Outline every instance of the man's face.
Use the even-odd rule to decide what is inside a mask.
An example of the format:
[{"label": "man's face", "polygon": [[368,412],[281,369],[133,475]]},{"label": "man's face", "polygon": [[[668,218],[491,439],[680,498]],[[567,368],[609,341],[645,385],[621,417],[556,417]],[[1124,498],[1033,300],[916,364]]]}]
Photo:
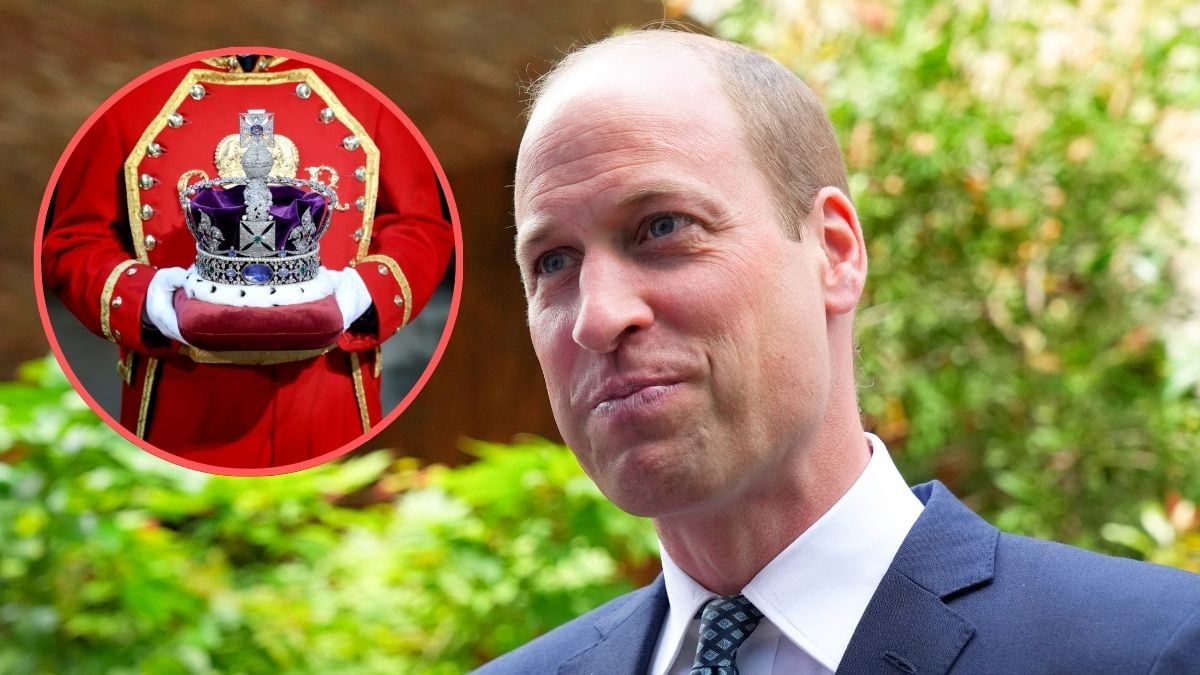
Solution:
[{"label": "man's face", "polygon": [[764,178],[746,150],[736,116],[707,68],[675,56],[595,66],[581,65],[552,87],[535,111],[521,149],[516,186],[517,255],[527,296],[530,331],[560,430],[586,470],[609,499],[631,513],[659,517],[701,508],[765,486],[795,465],[788,460],[821,423],[830,390],[829,348],[822,292],[823,254],[811,235],[800,241],[785,236]]}]

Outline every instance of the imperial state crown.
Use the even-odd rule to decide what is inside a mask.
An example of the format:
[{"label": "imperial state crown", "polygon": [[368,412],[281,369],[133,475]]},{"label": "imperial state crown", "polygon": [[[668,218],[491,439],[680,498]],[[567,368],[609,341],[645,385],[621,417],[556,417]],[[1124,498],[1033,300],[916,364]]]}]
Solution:
[{"label": "imperial state crown", "polygon": [[274,114],[262,108],[238,113],[238,133],[221,140],[214,154],[219,167],[225,167],[219,177],[181,186],[178,192],[186,226],[195,240],[195,260],[174,300],[181,334],[191,346],[224,352],[320,349],[330,347],[344,329],[329,275],[321,276],[320,242],[339,203],[333,187],[319,181],[274,174],[276,143],[292,143],[283,136],[276,137]]},{"label": "imperial state crown", "polygon": [[336,192],[320,181],[269,175],[274,162],[271,150],[275,143],[274,114],[263,110],[250,110],[239,114],[239,143],[244,176],[227,176],[194,183],[180,190],[180,200],[187,226],[196,240],[195,274],[204,281],[223,286],[279,286],[308,282],[315,278],[320,267],[319,240],[328,228],[331,215],[337,204]]}]

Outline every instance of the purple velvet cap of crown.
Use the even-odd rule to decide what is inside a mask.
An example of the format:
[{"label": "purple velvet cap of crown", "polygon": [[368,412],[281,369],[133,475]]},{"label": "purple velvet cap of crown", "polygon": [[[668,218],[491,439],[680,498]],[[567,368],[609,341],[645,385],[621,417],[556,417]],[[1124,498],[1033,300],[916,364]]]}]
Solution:
[{"label": "purple velvet cap of crown", "polygon": [[[202,211],[208,215],[212,223],[222,234],[221,250],[237,245],[240,220],[246,210],[244,197],[245,185],[237,185],[225,189],[201,188],[190,201],[193,220],[198,223]],[[269,187],[272,197],[272,204],[268,210],[276,224],[275,233],[276,251],[293,251],[287,244],[288,237],[294,228],[300,226],[300,214],[306,210],[311,213],[312,220],[319,228],[327,205],[323,195],[286,185],[273,185]]]}]

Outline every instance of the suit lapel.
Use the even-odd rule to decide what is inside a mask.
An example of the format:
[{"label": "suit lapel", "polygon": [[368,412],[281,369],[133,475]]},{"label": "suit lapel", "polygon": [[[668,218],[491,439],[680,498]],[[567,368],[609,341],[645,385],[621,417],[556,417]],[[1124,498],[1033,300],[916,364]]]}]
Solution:
[{"label": "suit lapel", "polygon": [[636,592],[624,605],[595,624],[597,641],[560,665],[559,675],[579,675],[623,673],[645,673],[648,669],[668,606],[668,602],[664,583],[661,574],[652,584]]},{"label": "suit lapel", "polygon": [[945,599],[976,589],[992,580],[998,531],[974,514],[948,492],[941,483],[935,481],[912,488],[926,507],[905,540],[867,607],[840,663],[838,673],[890,672],[944,675],[974,634],[975,627],[946,604]]}]

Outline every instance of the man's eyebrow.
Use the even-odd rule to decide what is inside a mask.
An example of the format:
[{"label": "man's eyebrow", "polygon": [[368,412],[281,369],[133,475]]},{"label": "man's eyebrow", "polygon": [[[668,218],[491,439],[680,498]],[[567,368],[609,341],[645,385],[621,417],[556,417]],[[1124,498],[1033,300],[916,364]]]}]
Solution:
[{"label": "man's eyebrow", "polygon": [[684,200],[705,213],[699,214],[717,220],[727,220],[727,211],[717,202],[706,196],[703,190],[693,186],[688,183],[669,180],[664,180],[638,187],[618,202],[618,208],[625,209],[639,207],[663,198],[676,198]]},{"label": "man's eyebrow", "polygon": [[658,183],[642,187],[633,191],[618,202],[618,207],[623,209],[644,204],[663,197],[678,195],[686,191],[685,187],[672,183]]},{"label": "man's eyebrow", "polygon": [[547,219],[535,216],[527,221],[525,225],[517,231],[515,245],[515,254],[518,262],[522,262],[522,256],[528,251],[535,248],[540,244],[553,236],[553,224]]}]

